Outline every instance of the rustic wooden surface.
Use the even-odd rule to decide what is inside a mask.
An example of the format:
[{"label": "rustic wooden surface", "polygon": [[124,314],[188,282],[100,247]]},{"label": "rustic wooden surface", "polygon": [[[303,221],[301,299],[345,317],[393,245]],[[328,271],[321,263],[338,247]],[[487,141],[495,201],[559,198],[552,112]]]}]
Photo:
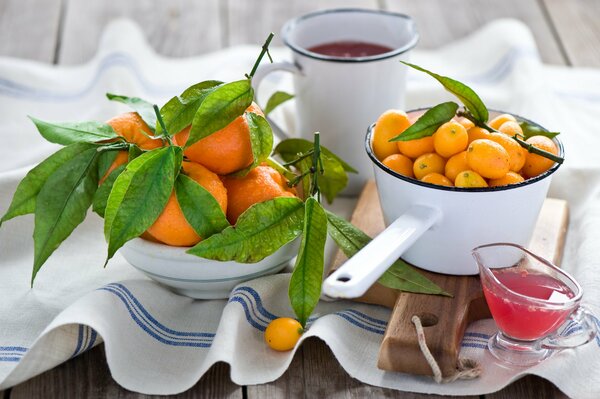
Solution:
[{"label": "rustic wooden surface", "polygon": [[[544,61],[549,63],[593,67],[600,67],[600,0],[427,0],[411,1],[389,0],[171,0],[167,1],[153,0],[0,0],[0,56],[11,56],[61,64],[74,64],[88,60],[94,53],[99,35],[108,20],[115,17],[128,17],[139,23],[153,47],[161,54],[178,57],[198,54],[235,44],[258,43],[267,31],[279,32],[282,22],[291,17],[310,10],[340,6],[352,6],[388,9],[407,13],[415,17],[421,34],[420,47],[431,48],[462,36],[495,18],[514,17],[526,23],[532,31]],[[289,370],[276,382],[259,386],[237,387],[230,382],[227,366],[217,365],[193,388],[181,397],[361,397],[367,396],[386,397],[425,398],[430,396],[387,390],[359,383],[343,371],[327,347],[317,340],[308,340],[296,356]],[[0,394],[0,398],[21,397],[67,398],[86,397],[145,397],[123,390],[113,381],[106,366],[101,346],[57,368]],[[526,377],[487,398],[559,398],[565,396],[548,382],[538,377]]]}]

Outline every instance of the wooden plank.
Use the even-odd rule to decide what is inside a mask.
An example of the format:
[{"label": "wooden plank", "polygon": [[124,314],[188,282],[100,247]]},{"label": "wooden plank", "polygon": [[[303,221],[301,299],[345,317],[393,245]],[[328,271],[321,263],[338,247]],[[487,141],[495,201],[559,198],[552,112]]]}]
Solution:
[{"label": "wooden plank", "polygon": [[[11,394],[11,399],[44,398],[48,399],[55,398],[109,398],[140,399],[155,398],[159,396],[150,396],[128,391],[118,385],[112,378],[105,359],[103,344],[49,371],[13,388]],[[206,398],[242,398],[242,388],[232,383],[229,377],[229,366],[224,363],[218,363],[211,368],[192,389],[172,397],[177,399]]]},{"label": "wooden plank", "polygon": [[[434,48],[445,44],[471,33],[483,25],[495,19],[502,18],[515,18],[524,22],[532,31],[537,43],[542,59],[546,62],[556,64],[565,64],[566,60],[560,51],[560,47],[548,23],[543,10],[536,0],[431,0],[409,1],[385,0],[388,7],[391,10],[405,13],[415,18],[421,37],[419,48]],[[594,42],[590,42],[588,46],[592,47]]]},{"label": "wooden plank", "polygon": [[101,34],[107,23],[116,18],[124,17],[132,19],[141,27],[152,46],[160,54],[177,57],[190,56],[222,48],[220,0],[206,0],[200,1],[190,0],[164,1],[142,0],[113,1],[95,0],[64,0],[68,3],[60,45],[59,60],[61,64],[71,64],[84,62],[90,59],[96,51]]},{"label": "wooden plank", "polygon": [[543,2],[552,21],[570,64],[574,66],[593,67],[600,67],[600,26],[598,22],[600,18],[600,2],[596,0],[572,0],[568,1],[560,0],[544,0]]},{"label": "wooden plank", "polygon": [[0,55],[30,59],[51,63],[55,61],[55,52],[61,17],[61,8],[62,0],[1,0],[0,5],[0,50]]},{"label": "wooden plank", "polygon": [[273,45],[282,45],[280,37],[280,31],[284,23],[290,19],[312,11],[331,8],[351,8],[355,7],[364,8],[378,8],[378,0],[312,0],[292,1],[270,0],[257,1],[239,0],[229,0],[227,24],[229,42],[225,45],[248,44],[262,44],[269,32],[275,32],[276,36],[273,41]]}]

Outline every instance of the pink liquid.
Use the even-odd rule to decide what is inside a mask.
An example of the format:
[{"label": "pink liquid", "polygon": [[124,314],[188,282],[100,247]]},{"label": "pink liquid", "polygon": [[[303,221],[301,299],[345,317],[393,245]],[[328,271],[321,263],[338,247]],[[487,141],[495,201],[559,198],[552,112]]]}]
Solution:
[{"label": "pink liquid", "polygon": [[[526,299],[498,289],[489,290],[490,281],[482,281],[484,293],[489,307],[493,317],[500,330],[510,337],[522,340],[535,340],[552,332],[562,324],[572,311],[572,307],[560,309],[544,308],[534,303],[527,303]],[[555,302],[565,301],[574,297],[574,293],[562,282],[550,276],[543,274],[536,274],[515,270],[494,270],[493,273],[499,281],[512,291],[525,296]]]},{"label": "pink liquid", "polygon": [[372,56],[381,54],[392,51],[393,49],[388,47],[373,43],[353,41],[337,41],[322,44],[308,48],[309,51],[324,55],[337,57],[350,58]]}]

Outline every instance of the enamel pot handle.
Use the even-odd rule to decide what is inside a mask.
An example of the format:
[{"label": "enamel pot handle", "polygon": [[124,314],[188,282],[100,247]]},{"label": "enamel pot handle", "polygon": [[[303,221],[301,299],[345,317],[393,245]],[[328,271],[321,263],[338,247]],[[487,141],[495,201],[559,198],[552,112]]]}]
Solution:
[{"label": "enamel pot handle", "polygon": [[335,298],[353,298],[362,296],[376,280],[425,232],[437,222],[441,220],[442,212],[436,208],[420,205],[414,205],[397,219],[367,245],[327,278],[323,285],[323,291],[327,296]]},{"label": "enamel pot handle", "polygon": [[[277,62],[270,64],[264,64],[260,66],[255,73],[252,82],[253,89],[257,92],[262,81],[267,75],[273,72],[278,70],[301,74],[301,70],[296,64],[289,62]],[[266,118],[271,126],[274,133],[278,138],[282,140],[290,138],[291,137],[282,130],[272,119],[267,116]]]}]

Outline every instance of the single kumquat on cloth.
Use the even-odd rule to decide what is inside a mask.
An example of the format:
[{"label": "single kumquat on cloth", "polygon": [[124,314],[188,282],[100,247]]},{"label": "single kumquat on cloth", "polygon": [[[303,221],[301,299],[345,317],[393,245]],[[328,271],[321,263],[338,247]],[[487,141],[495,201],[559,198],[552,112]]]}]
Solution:
[{"label": "single kumquat on cloth", "polygon": [[[107,93],[107,99],[128,105],[133,111],[116,116],[104,123],[93,121],[59,123],[30,118],[44,138],[63,147],[31,170],[18,185],[12,201],[0,223],[21,215],[34,214],[34,257],[31,285],[49,257],[86,217],[89,207],[104,220],[104,233],[108,246],[105,266],[123,245],[136,237],[170,246],[186,247],[186,253],[214,261],[259,262],[293,240],[302,239],[289,285],[289,301],[297,320],[285,318],[275,320],[267,330],[266,341],[276,350],[289,350],[295,346],[319,300],[323,275],[325,241],[328,233],[347,256],[352,256],[372,239],[347,221],[325,210],[321,204],[321,196],[331,203],[347,184],[349,174],[357,171],[321,144],[318,132],[312,141],[297,139],[283,140],[275,146],[272,129],[265,117],[272,109],[293,96],[280,92],[273,94],[264,112],[254,101],[252,80],[258,66],[268,51],[272,33],[265,43],[251,71],[241,80],[230,82],[210,80],[194,84],[159,107],[139,98]],[[380,280],[381,284],[395,289],[428,294],[450,295],[400,259]],[[388,129],[405,128],[411,124],[405,114],[398,113]],[[383,153],[397,152],[398,144],[386,142]],[[422,145],[410,144],[412,157],[423,152]],[[412,159],[403,159],[408,174],[412,170]]]},{"label": "single kumquat on cloth", "polygon": [[[547,131],[524,120],[520,121],[511,114],[501,114],[489,120],[489,112],[480,98],[471,88],[451,78],[439,75],[412,64],[402,62],[408,66],[428,74],[440,82],[446,90],[455,95],[464,105],[464,109],[459,111],[459,105],[454,102],[441,103],[427,110],[417,120],[411,121],[402,110],[388,110],[379,117],[373,129],[372,147],[376,157],[387,167],[398,174],[434,185],[467,188],[497,187],[518,184],[547,172],[556,162],[563,163],[556,144],[552,139],[560,133]],[[397,143],[397,150],[392,144]]]}]

